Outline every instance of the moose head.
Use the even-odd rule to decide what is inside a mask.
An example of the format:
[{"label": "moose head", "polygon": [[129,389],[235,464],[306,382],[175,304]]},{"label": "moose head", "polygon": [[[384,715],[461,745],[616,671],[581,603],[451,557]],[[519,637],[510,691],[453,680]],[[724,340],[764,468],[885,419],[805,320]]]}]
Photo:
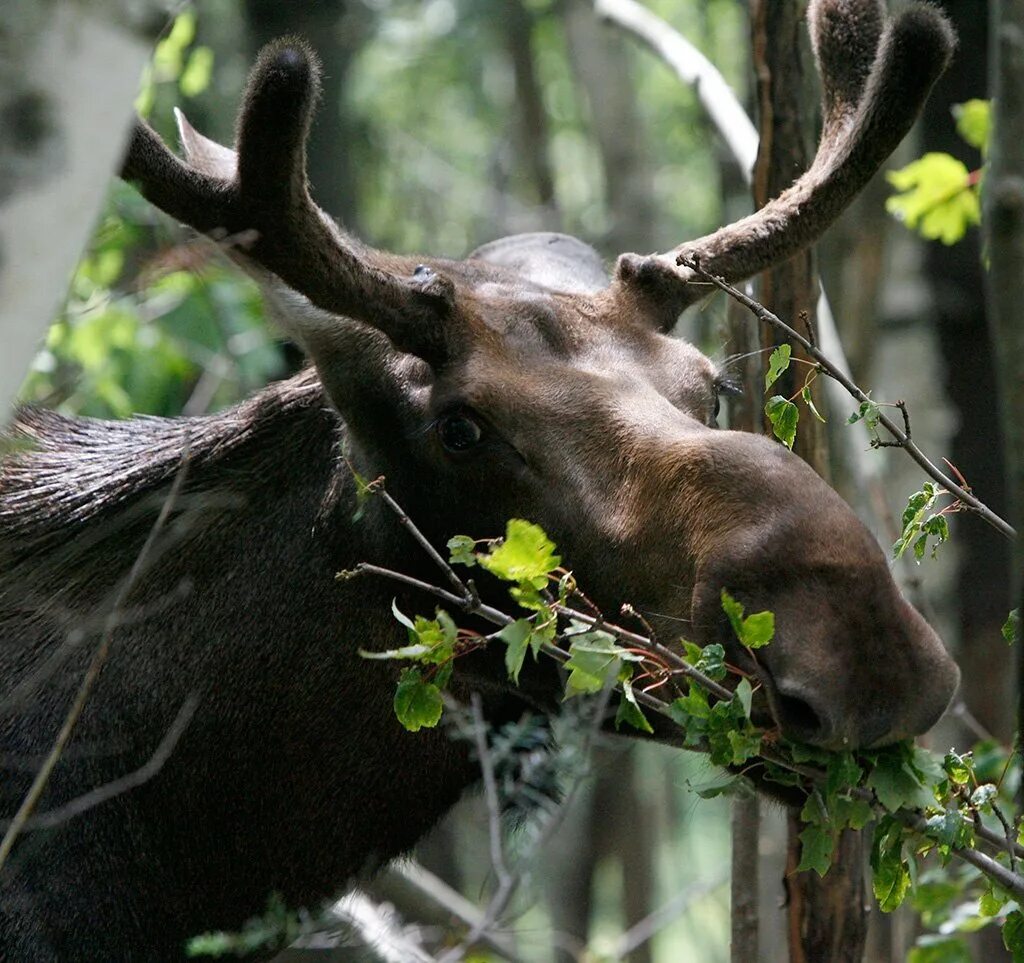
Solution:
[{"label": "moose head", "polygon": [[[944,711],[959,678],[938,637],[898,592],[878,544],[841,499],[799,458],[765,437],[717,428],[716,413],[729,381],[699,350],[669,335],[681,311],[707,292],[680,257],[733,282],[755,274],[813,242],[850,202],[906,133],[951,53],[952,32],[932,7],[912,6],[888,23],[877,0],[811,0],[808,15],[825,95],[822,141],[810,169],[762,211],[662,255],[620,255],[610,279],[593,249],[561,234],[526,235],[495,241],[460,261],[383,254],[344,234],[312,201],[305,171],[305,144],[319,86],[316,59],[304,43],[286,39],[264,49],[248,81],[233,150],[206,139],[179,115],[182,161],[141,121],[133,129],[122,173],[158,208],[220,243],[259,280],[282,327],[308,354],[314,367],[229,411],[199,419],[102,423],[24,411],[17,426],[34,444],[8,459],[0,475],[0,663],[21,696],[46,682],[55,665],[82,655],[67,645],[69,627],[96,619],[97,607],[136,566],[156,497],[166,493],[187,453],[184,499],[192,521],[132,585],[130,600],[146,617],[117,624],[112,655],[79,725],[91,745],[141,740],[134,757],[148,755],[185,696],[199,700],[188,729],[158,775],[63,825],[17,862],[15,894],[0,911],[0,948],[38,959],[43,945],[98,958],[174,956],[186,935],[239,924],[276,888],[294,903],[316,899],[354,874],[411,846],[475,776],[464,751],[436,733],[405,734],[391,713],[391,666],[359,659],[358,647],[391,647],[395,632],[385,592],[333,581],[336,570],[369,560],[416,575],[428,565],[388,511],[372,502],[357,523],[350,464],[366,477],[385,475],[389,489],[436,546],[455,533],[499,535],[509,517],[529,518],[549,532],[590,597],[609,610],[626,600],[673,636],[724,644],[731,660],[758,675],[770,716],[793,738],[826,747],[874,746],[926,731]],[[36,756],[48,748],[65,712],[60,675],[53,691],[15,721],[0,715],[4,751]],[[60,763],[41,804],[55,807],[118,775],[121,756],[82,753]],[[775,612],[776,638],[754,666],[735,641],[720,601],[723,588],[751,609]],[[488,712],[517,700],[500,666],[482,657],[460,675],[464,689],[485,692]],[[543,703],[557,673],[548,665],[524,683]],[[0,797],[18,804],[25,779],[11,777]],[[185,581],[191,594],[186,605],[169,609],[165,600]],[[100,899],[111,915],[99,926],[94,907]]]},{"label": "moose head", "polygon": [[913,7],[885,27],[878,3],[859,4],[856,18],[836,2],[816,2],[808,10],[825,96],[823,133],[812,167],[785,193],[746,219],[662,255],[619,257],[610,284],[594,251],[561,235],[526,235],[493,242],[461,262],[400,257],[370,249],[342,233],[310,198],[304,167],[305,144],[319,84],[315,57],[302,42],[283,40],[264,49],[249,81],[232,151],[201,136],[178,114],[185,163],[176,159],[141,122],[135,130],[123,175],[166,212],[206,234],[249,238],[242,258],[275,290],[281,323],[312,359],[328,396],[345,421],[358,467],[386,475],[392,489],[438,541],[458,530],[496,534],[512,515],[533,519],[556,537],[582,583],[603,601],[629,600],[644,612],[673,619],[697,642],[721,641],[743,665],[719,602],[721,588],[777,615],[778,639],[757,666],[773,714],[785,733],[824,746],[868,746],[921,733],[943,712],[959,676],[936,636],[896,589],[880,550],[846,505],[795,456],[763,438],[715,427],[719,395],[730,387],[706,356],[668,335],[683,308],[707,292],[678,261],[688,256],[729,281],[745,278],[807,246],[839,214],[903,137],[952,50],[950,28],[931,8]]}]

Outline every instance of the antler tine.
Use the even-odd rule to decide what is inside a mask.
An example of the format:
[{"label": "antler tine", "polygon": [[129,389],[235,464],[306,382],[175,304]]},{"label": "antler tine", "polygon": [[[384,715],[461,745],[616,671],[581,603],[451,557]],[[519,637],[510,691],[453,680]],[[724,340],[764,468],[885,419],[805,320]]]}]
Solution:
[{"label": "antler tine", "polygon": [[823,130],[836,131],[844,121],[849,121],[855,113],[876,60],[885,24],[885,6],[883,0],[829,0],[823,2],[811,1],[806,13],[812,48],[821,79],[823,102]]},{"label": "antler tine", "polygon": [[946,19],[932,7],[919,4],[905,10],[882,29],[883,15],[878,0],[812,0],[807,13],[823,83],[825,108],[823,131],[817,154],[809,169],[787,190],[753,214],[700,239],[685,243],[666,254],[649,257],[622,255],[617,265],[617,279],[661,306],[669,325],[678,312],[704,295],[704,288],[685,283],[694,279],[694,271],[674,266],[698,260],[702,269],[732,281],[742,280],[790,257],[817,239],[861,190],[910,129],[933,85],[945,69],[955,46],[955,36]]},{"label": "antler tine", "polygon": [[[250,75],[237,125],[237,154],[197,134],[179,115],[179,125],[190,163],[176,158],[147,124],[135,122],[121,176],[136,183],[145,197],[168,214],[209,236],[252,236],[245,258],[268,270],[324,311],[361,320],[383,331],[401,350],[413,353],[438,366],[450,357],[452,342],[441,321],[452,314],[454,287],[450,281],[430,271],[411,276],[412,265],[362,246],[347,236],[312,201],[308,188],[305,161],[307,137],[319,90],[319,68],[314,53],[302,42],[290,37],[264,47]],[[288,332],[303,344],[320,335],[321,331],[300,329]]]}]

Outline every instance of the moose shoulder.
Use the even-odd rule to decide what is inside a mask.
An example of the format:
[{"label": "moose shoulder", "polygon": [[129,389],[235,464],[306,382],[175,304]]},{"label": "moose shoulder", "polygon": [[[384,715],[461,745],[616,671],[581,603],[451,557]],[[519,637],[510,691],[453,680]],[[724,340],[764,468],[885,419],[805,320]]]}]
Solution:
[{"label": "moose shoulder", "polygon": [[[342,233],[310,200],[303,156],[318,85],[315,58],[301,42],[284,40],[264,50],[249,79],[234,150],[210,142],[181,119],[182,162],[141,122],[134,129],[123,172],[155,205],[201,232],[223,240],[261,281],[283,327],[308,352],[313,368],[225,412],[204,418],[102,422],[24,410],[12,431],[31,443],[7,458],[0,476],[0,646],[4,815],[13,814],[61,725],[99,639],[109,637],[112,652],[36,811],[45,815],[142,767],[186,708],[189,722],[159,772],[98,805],[26,830],[2,873],[0,956],[25,960],[178,959],[188,935],[239,925],[276,890],[291,904],[314,903],[411,846],[475,778],[466,753],[437,730],[410,735],[392,718],[393,667],[359,658],[357,649],[394,645],[389,586],[335,582],[334,572],[364,561],[434,578],[408,531],[372,499],[357,522],[353,472],[387,476],[389,489],[438,546],[454,533],[498,534],[509,517],[531,518],[550,532],[588,593],[609,610],[626,600],[653,619],[687,620],[693,641],[725,643],[730,659],[758,674],[770,713],[787,735],[827,747],[876,745],[921,733],[939,717],[955,688],[958,672],[932,630],[899,594],[878,546],[842,500],[793,454],[762,438],[715,427],[719,373],[702,353],[665,333],[702,290],[675,261],[684,252],[731,281],[748,277],[812,242],[845,207],[905,134],[953,48],[948,25],[931,7],[912,6],[889,23],[874,0],[811,0],[809,18],[825,94],[825,126],[810,171],[761,212],[663,255],[620,257],[610,280],[592,249],[563,235],[530,235],[496,241],[462,261],[405,258],[372,250]],[[556,669],[538,665],[515,691],[487,650],[460,661],[455,695],[479,692],[492,721],[553,704]],[[750,607],[775,611],[777,639],[755,666],[737,648],[719,602],[723,586]],[[158,517],[162,537],[146,545]]]}]

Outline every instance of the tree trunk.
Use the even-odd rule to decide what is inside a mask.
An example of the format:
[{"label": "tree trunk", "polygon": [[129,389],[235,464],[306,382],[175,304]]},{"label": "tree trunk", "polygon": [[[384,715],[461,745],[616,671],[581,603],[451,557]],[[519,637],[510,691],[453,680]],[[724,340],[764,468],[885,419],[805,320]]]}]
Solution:
[{"label": "tree trunk", "polygon": [[[995,328],[990,328],[983,296],[984,278],[978,233],[973,231],[951,247],[933,241],[926,247],[926,272],[945,370],[945,388],[958,414],[950,458],[994,511],[1003,515],[1006,509],[1003,451],[1013,452],[1012,444],[1004,449],[999,413],[999,393],[978,387],[996,384]],[[1010,551],[1005,539],[974,518],[954,519],[958,560],[957,581],[963,697],[969,710],[991,733],[1008,743],[1013,735],[1014,682],[1007,671],[1006,646],[999,633],[1009,607]],[[971,51],[955,58],[926,105],[923,117],[923,149],[951,153],[970,165],[980,164],[979,154],[958,136],[948,105],[985,95],[987,23],[976,0],[945,0],[943,6],[958,32],[961,51]]]},{"label": "tree trunk", "polygon": [[4,420],[49,322],[63,301],[69,277],[101,209],[107,183],[121,153],[131,115],[131,103],[154,38],[167,18],[157,3],[73,2],[0,3],[0,314],[0,419]]},{"label": "tree trunk", "polygon": [[[751,7],[754,68],[757,86],[760,144],[753,185],[755,205],[761,207],[793,182],[809,165],[807,82],[802,51],[805,46],[803,20],[805,4],[799,0],[753,0]],[[827,877],[795,872],[800,860],[799,821],[793,814],[789,821],[789,849],[786,882],[788,897],[790,959],[796,963],[811,963],[822,960],[853,963],[862,959],[866,934],[863,844],[861,834],[844,831],[837,846],[837,857]],[[770,309],[799,329],[813,329],[818,286],[812,251],[806,251],[761,277],[760,298]],[[802,406],[795,450],[824,478],[829,475],[824,427]],[[798,394],[810,368],[795,363],[772,390],[788,398]],[[762,330],[763,346],[774,346],[773,332]],[[811,391],[816,405],[823,411],[817,384]],[[793,357],[802,357],[794,345]]]},{"label": "tree trunk", "polygon": [[535,71],[533,51],[533,16],[521,0],[503,0],[497,6],[495,23],[512,65],[515,82],[517,121],[517,138],[523,165],[529,174],[536,196],[536,200],[545,210],[545,219],[556,225],[558,217],[553,174],[548,154],[549,142],[548,119],[544,107],[540,85]]},{"label": "tree trunk", "polygon": [[[1011,520],[1020,531],[1024,530],[1024,0],[993,0],[991,16],[991,91],[994,98],[995,122],[990,150],[990,168],[986,185],[986,223],[988,235],[989,269],[988,299],[995,342],[999,345],[999,378],[1007,446],[1007,478],[1011,499]],[[1024,537],[1017,537],[1014,596],[1024,616]],[[1018,641],[1016,648],[1018,667],[1018,735],[1024,736],[1024,657],[1021,652],[1024,642]],[[1024,787],[1019,802],[1024,807]]]},{"label": "tree trunk", "polygon": [[624,37],[601,26],[595,17],[590,0],[566,0],[564,20],[570,60],[589,110],[592,132],[598,144],[605,178],[605,190],[611,225],[603,244],[612,252],[649,250],[657,221],[652,188],[652,177],[636,101],[636,86],[631,81]]}]

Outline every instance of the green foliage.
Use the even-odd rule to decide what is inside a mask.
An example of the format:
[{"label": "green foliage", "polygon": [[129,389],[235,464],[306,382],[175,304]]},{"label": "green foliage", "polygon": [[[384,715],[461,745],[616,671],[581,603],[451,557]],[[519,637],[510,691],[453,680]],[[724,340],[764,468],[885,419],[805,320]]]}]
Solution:
[{"label": "green foliage", "polygon": [[910,865],[905,856],[904,829],[894,817],[886,817],[880,821],[875,830],[871,859],[871,865],[873,873],[872,888],[880,909],[884,912],[892,912],[902,904],[909,890],[911,883]]},{"label": "green foliage", "polygon": [[547,586],[549,574],[560,566],[561,560],[554,552],[555,547],[540,527],[521,519],[511,519],[507,524],[506,534],[503,540],[492,547],[489,553],[476,556],[478,563],[490,573],[503,580],[516,583],[521,591],[531,598],[530,589],[539,590]]},{"label": "green foliage", "polygon": [[991,130],[991,101],[981,99],[973,99],[961,104],[954,105],[952,109],[957,131],[963,140],[980,151],[983,155],[987,154]]},{"label": "green foliage", "polygon": [[[939,240],[948,245],[958,242],[970,227],[980,224],[981,212],[979,192],[981,172],[970,172],[962,162],[947,153],[930,152],[901,169],[887,174],[888,180],[899,193],[887,198],[886,209],[909,228],[929,240]],[[991,129],[990,101],[975,99],[953,107],[957,131],[966,142],[986,156]]]},{"label": "green foliage", "polygon": [[929,240],[941,240],[946,246],[961,240],[969,227],[980,224],[981,216],[980,199],[969,172],[962,162],[945,153],[933,152],[927,154],[898,171],[889,172],[886,179],[900,192],[886,199],[886,209],[909,228],[916,231]]},{"label": "green foliage", "polygon": [[794,445],[799,418],[799,411],[794,403],[779,395],[775,395],[768,399],[764,409],[772,428],[773,434],[789,448],[792,449]]},{"label": "green foliage", "polygon": [[739,641],[748,648],[753,649],[760,648],[770,643],[774,636],[774,613],[765,611],[744,617],[744,607],[731,596],[726,589],[722,589],[721,594],[722,606]]},{"label": "green foliage", "polygon": [[703,674],[715,681],[720,681],[725,678],[727,671],[725,660],[725,650],[723,646],[716,643],[708,644],[702,647],[696,645],[685,640],[681,640],[684,649],[686,661]]},{"label": "green foliage", "polygon": [[415,732],[423,728],[434,728],[442,716],[443,704],[440,689],[437,685],[425,680],[417,668],[407,668],[402,671],[394,698],[394,707],[397,718],[408,731]]},{"label": "green foliage", "polygon": [[910,496],[901,520],[902,530],[900,537],[893,546],[893,557],[899,559],[912,546],[915,560],[919,563],[924,557],[930,537],[934,539],[931,550],[932,559],[936,557],[939,547],[950,538],[948,521],[944,513],[932,511],[937,499],[947,492],[932,482],[926,482],[921,490]]},{"label": "green foliage", "polygon": [[157,44],[151,63],[145,68],[135,104],[136,111],[144,118],[149,118],[156,106],[161,86],[173,86],[176,92],[188,98],[196,97],[208,88],[211,81],[214,61],[213,51],[207,46],[193,46],[196,30],[196,16],[194,10],[186,10],[176,16],[166,37]]},{"label": "green foliage", "polygon": [[284,949],[302,935],[304,928],[297,913],[288,909],[279,895],[275,893],[269,897],[265,914],[248,921],[239,933],[209,932],[191,938],[186,945],[186,955],[191,958],[202,957],[245,956],[251,954]]},{"label": "green foliage", "polygon": [[869,399],[861,403],[857,411],[850,415],[846,423],[851,425],[863,420],[863,421],[874,444],[879,440],[878,431],[880,411],[878,404]]},{"label": "green foliage", "polygon": [[[680,639],[681,660],[700,673],[669,673],[661,655],[638,644],[623,645],[614,626],[596,628],[577,616],[559,629],[557,609],[574,589],[571,575],[563,572],[553,543],[539,527],[514,519],[502,541],[480,542],[461,535],[448,541],[453,563],[481,566],[512,586],[525,613],[489,637],[506,646],[505,663],[511,679],[517,681],[528,650],[561,649],[566,700],[596,696],[614,686],[620,693],[614,724],[649,733],[654,731],[641,705],[641,680],[649,691],[671,681],[686,688],[669,701],[654,701],[653,708],[678,727],[680,745],[706,752],[713,764],[734,768],[757,766],[767,781],[800,789],[807,799],[801,813],[801,871],[828,873],[841,831],[861,829],[878,819],[871,857],[873,891],[881,909],[890,913],[911,897],[926,926],[941,931],[922,935],[911,956],[919,961],[959,959],[963,944],[956,934],[1006,919],[1004,938],[1021,941],[1016,903],[972,868],[955,876],[948,867],[940,880],[920,872],[927,859],[945,868],[955,852],[975,847],[976,825],[1002,813],[997,808],[1015,791],[1020,766],[996,744],[979,744],[976,753],[951,751],[941,759],[908,742],[859,753],[828,751],[767,734],[750,720],[756,684],[726,664],[724,647],[715,643],[702,647]],[[423,667],[403,670],[395,700],[396,715],[410,731],[436,725],[442,713],[442,691],[460,654],[489,640],[463,635],[440,609],[434,620],[407,618],[395,608],[395,616],[405,626],[410,644],[373,657],[415,661]],[[768,645],[774,636],[774,614],[767,611],[746,616],[744,606],[723,588],[721,605],[739,642],[751,650]],[[908,505],[904,526],[921,525],[938,492],[930,485]],[[733,776],[707,787],[706,796],[745,791],[745,779]],[[716,684],[732,672],[739,676],[728,698]],[[870,417],[870,404],[857,417]]]},{"label": "green foliage", "polygon": [[154,269],[145,268],[145,247],[154,241],[142,200],[124,183],[113,186],[100,226],[90,248],[74,273],[64,310],[52,326],[21,390],[22,401],[58,405],[64,412],[119,418],[135,413],[170,415],[180,413],[202,379],[210,386],[205,407],[213,408],[236,402],[282,372],[282,357],[264,323],[261,299],[254,284],[203,258],[186,270],[178,270],[174,253]]},{"label": "green foliage", "polygon": [[765,375],[765,388],[766,392],[790,366],[792,348],[789,344],[783,344],[774,349],[770,356],[768,370]]},{"label": "green foliage", "polygon": [[972,963],[973,959],[970,952],[962,938],[939,935],[928,935],[919,939],[918,943],[908,952],[907,963]]},{"label": "green foliage", "polygon": [[1020,640],[1022,635],[1022,622],[1019,608],[1010,611],[1006,620],[1001,629],[1001,633],[1006,642],[1010,644]]},{"label": "green foliage", "polygon": [[1018,908],[1008,915],[1002,929],[1002,934],[1005,948],[1011,952],[1013,963],[1024,963],[1024,913]]}]

